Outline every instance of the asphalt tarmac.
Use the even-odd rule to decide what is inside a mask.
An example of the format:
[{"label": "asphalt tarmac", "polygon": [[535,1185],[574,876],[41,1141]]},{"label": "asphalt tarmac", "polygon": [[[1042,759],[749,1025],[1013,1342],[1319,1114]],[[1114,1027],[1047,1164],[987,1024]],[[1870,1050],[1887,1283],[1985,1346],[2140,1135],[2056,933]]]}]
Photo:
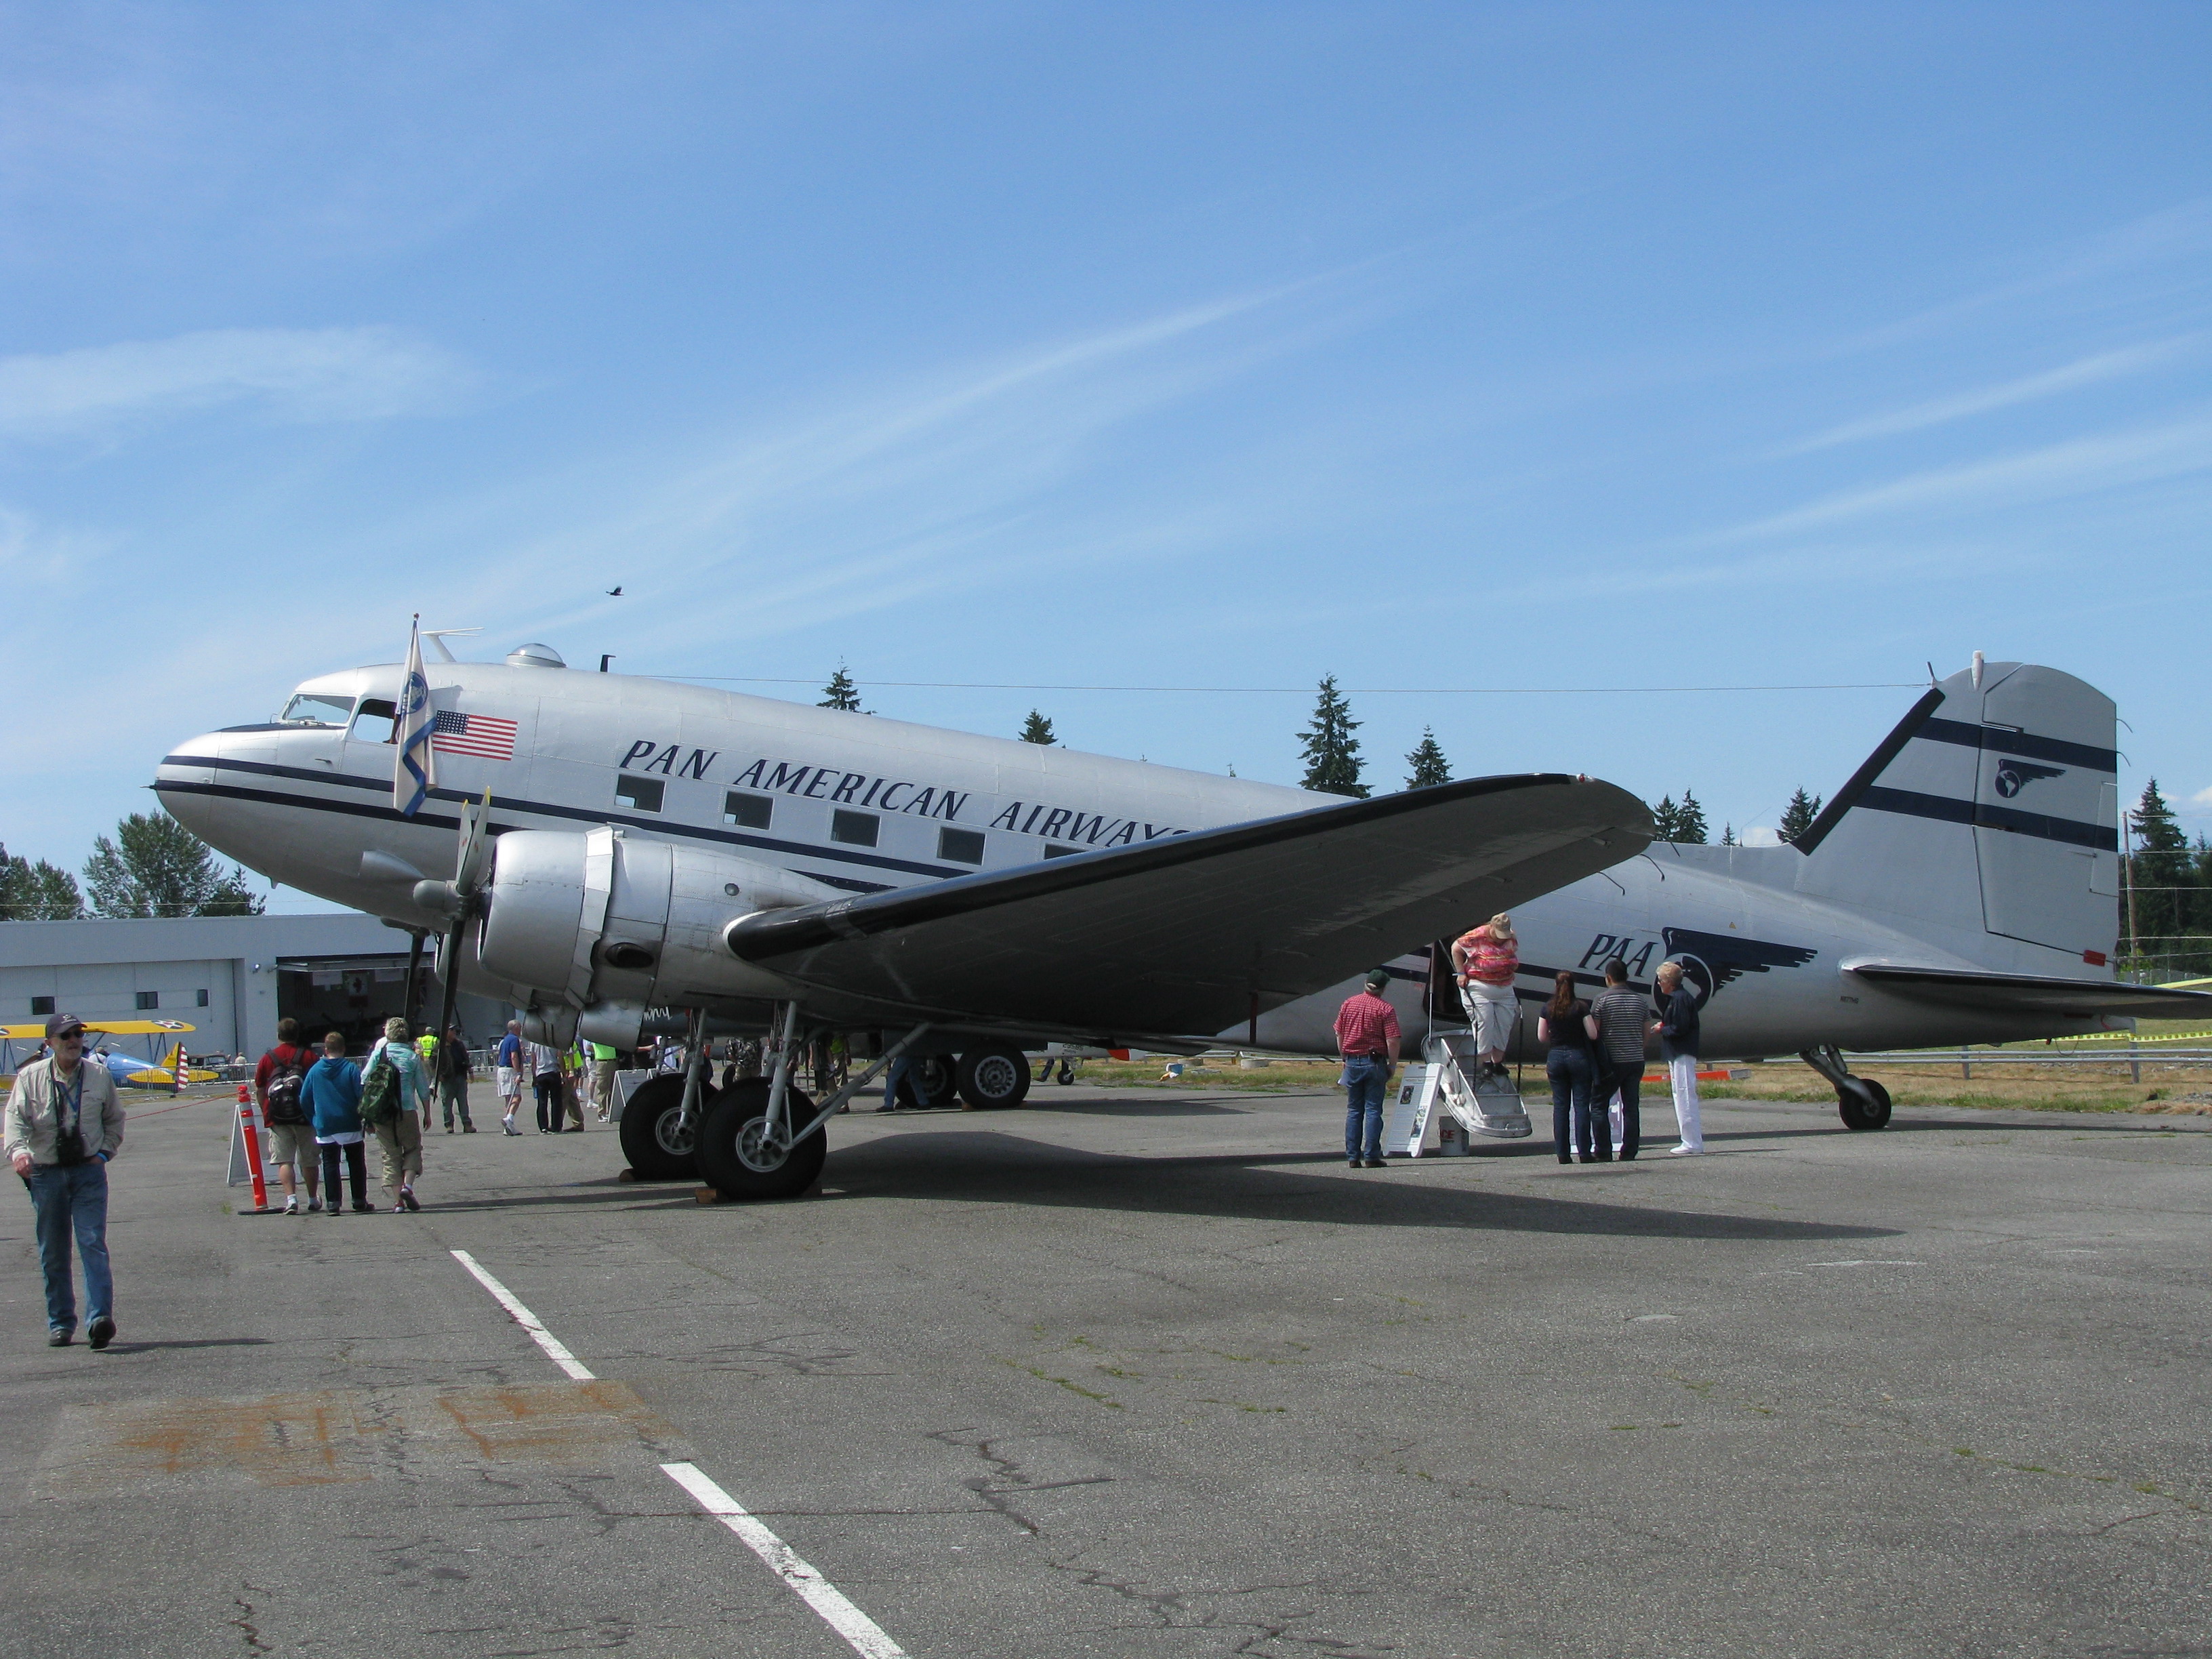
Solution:
[{"label": "asphalt tarmac", "polygon": [[[53,1658],[142,1654],[850,1656],[855,1649],[660,1467],[692,1462],[916,1659],[975,1656],[2101,1655],[2211,1653],[2207,1268],[2212,1261],[2212,1138],[2205,1121],[1901,1109],[1887,1132],[1848,1135],[1826,1108],[1709,1104],[1709,1157],[1562,1169],[1542,1140],[1504,1155],[1347,1170],[1335,1097],[1094,1090],[1041,1086],[1021,1111],[840,1118],[820,1193],[775,1207],[699,1206],[689,1188],[624,1184],[614,1135],[430,1137],[420,1215],[252,1216],[224,1185],[228,1104],[138,1103],[112,1181],[120,1337],[106,1353],[47,1349],[27,1197],[0,1198],[0,1653]],[[455,1258],[462,1250],[530,1309],[591,1380],[567,1375]]]}]

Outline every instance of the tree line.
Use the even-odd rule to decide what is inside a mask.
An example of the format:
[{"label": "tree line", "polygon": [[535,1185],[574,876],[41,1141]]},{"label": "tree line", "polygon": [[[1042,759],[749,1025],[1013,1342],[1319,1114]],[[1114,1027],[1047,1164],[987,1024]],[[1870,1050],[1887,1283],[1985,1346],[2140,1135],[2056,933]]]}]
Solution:
[{"label": "tree line", "polygon": [[2120,915],[2124,969],[2130,976],[2157,981],[2212,975],[2212,846],[2201,833],[2192,845],[2154,778],[2148,781],[2128,820],[2130,850],[2124,861]]},{"label": "tree line", "polygon": [[[1318,681],[1316,703],[1309,724],[1297,733],[1305,769],[1300,784],[1307,789],[1359,799],[1370,798],[1373,787],[1364,779],[1366,763],[1357,732],[1364,723],[1352,717],[1349,702],[1332,673]],[[1679,804],[1669,795],[1650,805],[1662,841],[1705,845],[1711,839],[1704,808],[1687,788]],[[1425,726],[1421,741],[1406,757],[1405,790],[1431,787],[1451,781],[1449,763],[1431,726]],[[1793,843],[1811,824],[1821,809],[1821,799],[1800,787],[1784,812],[1778,833],[1784,843]],[[848,712],[863,712],[859,688],[842,664],[826,684],[817,706]],[[1058,742],[1051,720],[1033,708],[1016,736],[1022,741],[1050,745]],[[1731,825],[1723,824],[1721,844],[1738,844]]]},{"label": "tree line", "polygon": [[131,814],[119,821],[114,836],[97,836],[80,884],[76,876],[46,860],[30,860],[0,849],[0,921],[69,921],[87,918],[140,918],[258,915],[265,902],[249,890],[243,869],[234,865],[226,872],[207,844],[167,814]]}]

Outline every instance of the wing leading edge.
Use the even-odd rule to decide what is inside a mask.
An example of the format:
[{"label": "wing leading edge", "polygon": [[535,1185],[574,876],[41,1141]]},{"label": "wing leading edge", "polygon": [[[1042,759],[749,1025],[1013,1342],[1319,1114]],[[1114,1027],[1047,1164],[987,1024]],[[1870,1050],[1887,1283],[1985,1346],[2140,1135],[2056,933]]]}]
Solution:
[{"label": "wing leading edge", "polygon": [[1887,993],[1916,1000],[1994,1013],[2078,1016],[2119,1015],[2160,1019],[2212,1018],[2212,994],[2102,981],[2087,981],[1873,961],[1844,963],[1844,970]]},{"label": "wing leading edge", "polygon": [[830,993],[944,1018],[1133,1035],[1215,1033],[1262,1011],[1326,988],[1407,948],[1620,862],[1648,845],[1654,829],[1644,804],[1620,787],[1559,774],[1471,780],[1311,810],[910,890],[758,915],[735,922],[726,937],[738,956]]}]

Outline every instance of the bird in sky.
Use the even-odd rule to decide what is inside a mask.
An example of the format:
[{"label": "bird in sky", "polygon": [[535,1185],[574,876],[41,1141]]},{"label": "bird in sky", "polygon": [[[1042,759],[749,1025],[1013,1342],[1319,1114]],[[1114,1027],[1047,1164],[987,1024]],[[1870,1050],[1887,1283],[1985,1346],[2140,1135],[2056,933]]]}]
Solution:
[{"label": "bird in sky", "polygon": [[623,586],[618,584],[617,586],[606,591],[610,597],[621,597],[623,592]]}]

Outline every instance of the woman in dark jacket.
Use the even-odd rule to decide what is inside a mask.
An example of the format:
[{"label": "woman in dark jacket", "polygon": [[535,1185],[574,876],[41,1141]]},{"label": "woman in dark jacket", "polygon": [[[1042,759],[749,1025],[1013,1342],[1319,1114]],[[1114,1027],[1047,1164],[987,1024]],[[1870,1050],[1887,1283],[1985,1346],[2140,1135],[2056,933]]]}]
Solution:
[{"label": "woman in dark jacket", "polygon": [[1547,1071],[1553,1097],[1555,1152],[1561,1164],[1571,1163],[1577,1150],[1583,1162],[1612,1161],[1610,1131],[1592,1139],[1591,1102],[1595,1070],[1593,1046],[1600,1032],[1589,1003],[1576,996],[1573,975],[1564,971],[1556,975],[1554,994],[1540,1017],[1537,1031],[1539,1041],[1547,1044]]}]

